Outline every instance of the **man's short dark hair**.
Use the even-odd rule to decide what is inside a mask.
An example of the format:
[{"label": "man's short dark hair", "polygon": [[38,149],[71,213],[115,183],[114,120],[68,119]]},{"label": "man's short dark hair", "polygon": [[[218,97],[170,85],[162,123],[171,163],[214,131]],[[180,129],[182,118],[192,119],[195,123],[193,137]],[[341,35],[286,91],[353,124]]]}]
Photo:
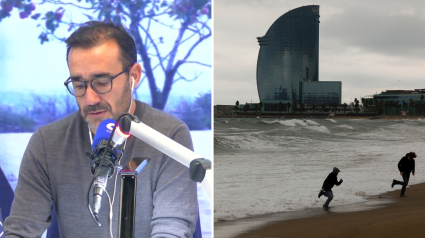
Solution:
[{"label": "man's short dark hair", "polygon": [[66,55],[68,63],[68,56],[71,49],[73,47],[89,48],[101,45],[107,41],[112,39],[116,41],[120,49],[121,61],[123,65],[123,68],[129,67],[131,65],[137,62],[137,51],[134,39],[131,36],[126,29],[122,24],[115,24],[111,22],[93,21],[88,21],[82,25],[67,38],[65,42],[67,43],[67,53]]}]

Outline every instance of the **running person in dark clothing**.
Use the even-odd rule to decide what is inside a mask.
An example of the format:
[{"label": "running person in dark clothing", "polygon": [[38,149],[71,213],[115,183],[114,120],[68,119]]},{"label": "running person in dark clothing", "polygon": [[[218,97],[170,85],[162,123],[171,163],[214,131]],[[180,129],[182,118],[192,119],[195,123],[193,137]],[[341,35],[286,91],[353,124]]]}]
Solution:
[{"label": "running person in dark clothing", "polygon": [[398,184],[403,186],[400,195],[400,197],[404,197],[404,194],[409,181],[411,171],[413,176],[414,174],[415,176],[415,162],[414,158],[416,158],[416,156],[415,152],[411,152],[406,154],[406,156],[401,159],[398,164],[398,168],[403,179],[403,182],[395,180],[394,179],[391,186]]},{"label": "running person in dark clothing", "polygon": [[321,190],[320,191],[318,196],[319,198],[323,195],[327,197],[329,197],[323,206],[323,207],[328,208],[329,204],[333,198],[333,193],[331,189],[332,189],[334,185],[335,185],[339,186],[343,181],[341,178],[339,182],[338,183],[337,176],[340,171],[338,168],[334,167],[332,172],[328,175],[324,182]]}]

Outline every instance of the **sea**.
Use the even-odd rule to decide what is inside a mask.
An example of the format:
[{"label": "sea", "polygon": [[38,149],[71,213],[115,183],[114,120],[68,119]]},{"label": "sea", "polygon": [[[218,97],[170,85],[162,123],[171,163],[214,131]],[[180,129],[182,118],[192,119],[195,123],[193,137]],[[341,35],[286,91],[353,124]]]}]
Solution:
[{"label": "sea", "polygon": [[[305,119],[261,118],[250,118],[214,119],[214,222],[233,220],[261,215],[309,209],[322,206],[326,199],[324,196],[319,199],[317,195],[327,175],[336,167],[341,171],[337,179],[343,179],[343,183],[333,188],[334,198],[330,206],[336,206],[363,202],[384,192],[400,189],[400,184],[391,189],[392,179],[403,180],[397,168],[399,160],[409,152],[416,152],[416,175],[410,177],[410,185],[425,182],[425,118],[392,120],[348,119]],[[405,194],[409,195],[409,187]]]}]

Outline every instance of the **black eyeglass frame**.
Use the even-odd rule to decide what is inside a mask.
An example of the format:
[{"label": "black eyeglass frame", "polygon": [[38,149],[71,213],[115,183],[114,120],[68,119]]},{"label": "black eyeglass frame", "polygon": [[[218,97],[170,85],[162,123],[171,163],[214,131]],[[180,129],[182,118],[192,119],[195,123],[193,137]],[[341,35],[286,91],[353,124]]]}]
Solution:
[{"label": "black eyeglass frame", "polygon": [[[112,80],[123,74],[127,72],[129,72],[130,68],[135,64],[131,64],[131,65],[125,68],[124,70],[117,74],[113,76],[109,77],[105,76],[106,77],[100,77],[94,78],[88,81],[80,81],[78,82],[84,83],[85,89],[84,93],[82,95],[78,96],[74,95],[71,91],[68,86],[72,81],[71,76],[65,80],[64,84],[70,94],[76,97],[81,97],[85,95],[88,87],[88,82],[90,82],[90,85],[93,90],[97,93],[100,94],[104,94],[109,93],[112,89],[113,85],[113,81]],[[111,85],[109,90],[106,92],[98,92],[96,88],[93,85],[93,81],[99,78],[108,78]]]}]

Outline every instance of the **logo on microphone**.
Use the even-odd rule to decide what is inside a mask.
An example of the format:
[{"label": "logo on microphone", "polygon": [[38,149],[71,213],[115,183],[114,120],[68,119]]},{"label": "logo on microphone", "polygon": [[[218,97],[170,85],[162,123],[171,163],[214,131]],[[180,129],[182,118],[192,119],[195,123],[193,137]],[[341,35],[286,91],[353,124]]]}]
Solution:
[{"label": "logo on microphone", "polygon": [[97,178],[97,182],[101,183],[105,183],[106,179],[105,177],[99,177],[101,176],[97,177],[95,178]]},{"label": "logo on microphone", "polygon": [[108,123],[110,124],[106,124],[108,125],[106,126],[108,130],[107,131],[108,133],[112,133],[112,131],[115,125],[115,123]]}]

